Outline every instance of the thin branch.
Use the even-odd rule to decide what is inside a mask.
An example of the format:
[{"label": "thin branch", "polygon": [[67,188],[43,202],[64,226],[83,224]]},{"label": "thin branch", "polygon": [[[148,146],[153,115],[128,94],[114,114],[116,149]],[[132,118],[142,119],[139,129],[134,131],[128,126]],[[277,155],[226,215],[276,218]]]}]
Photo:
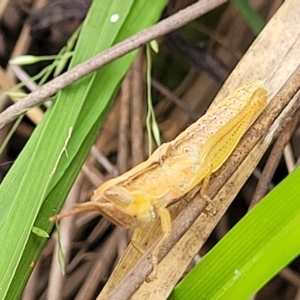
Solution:
[{"label": "thin branch", "polygon": [[157,38],[177,29],[226,2],[228,0],[202,0],[186,8],[171,16],[148,28],[143,30],[119,43],[78,65],[69,71],[57,77],[30,94],[21,101],[11,106],[0,114],[0,129],[6,124],[14,119],[20,114],[32,107],[36,106],[42,103],[44,99],[51,96],[72,83],[79,79],[96,70],[117,58],[122,56]]},{"label": "thin branch", "polygon": [[298,123],[298,116],[296,115],[288,125],[284,129],[279,135],[274,145],[266,163],[252,198],[251,202],[249,206],[249,210],[253,208],[267,193],[269,189],[270,183],[273,177],[278,166],[283,153],[284,149],[291,138],[295,130]]},{"label": "thin branch", "polygon": [[144,144],[143,140],[144,136],[144,127],[143,129],[144,121],[143,117],[144,115],[144,107],[143,105],[144,101],[143,97],[144,93],[143,86],[143,62],[144,58],[143,53],[140,48],[139,53],[133,63],[131,71],[132,73],[132,83],[131,106],[131,151],[134,155],[131,156],[132,166],[135,166],[143,161],[144,161]]},{"label": "thin branch", "polygon": [[189,108],[187,104],[179,98],[171,91],[164,86],[156,80],[153,77],[151,81],[152,86],[156,89],[164,96],[182,110],[186,113],[187,113],[190,118],[194,121],[196,121],[198,118],[198,114],[190,108]]}]

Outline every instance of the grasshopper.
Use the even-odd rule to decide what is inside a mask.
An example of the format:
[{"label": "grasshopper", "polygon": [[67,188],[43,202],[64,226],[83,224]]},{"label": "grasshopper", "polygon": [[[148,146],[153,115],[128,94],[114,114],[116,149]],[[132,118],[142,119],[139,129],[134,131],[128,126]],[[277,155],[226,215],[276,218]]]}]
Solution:
[{"label": "grasshopper", "polygon": [[144,225],[145,225],[159,217],[161,222],[162,235],[152,252],[152,262],[153,270],[148,279],[152,281],[155,277],[159,251],[170,235],[172,226],[168,206],[191,192],[200,191],[200,196],[210,203],[209,197],[206,192],[211,175],[221,167],[233,151],[243,135],[267,105],[267,89],[261,81],[255,81],[243,85],[229,95],[220,102],[212,107],[201,117],[173,140],[160,146],[147,160],[120,176],[106,182],[94,191],[90,202],[75,205],[71,211],[51,217],[50,221],[56,221],[68,216],[88,211],[97,211],[113,223],[124,228],[135,230],[132,236],[132,245],[141,252],[143,251],[136,241]]}]

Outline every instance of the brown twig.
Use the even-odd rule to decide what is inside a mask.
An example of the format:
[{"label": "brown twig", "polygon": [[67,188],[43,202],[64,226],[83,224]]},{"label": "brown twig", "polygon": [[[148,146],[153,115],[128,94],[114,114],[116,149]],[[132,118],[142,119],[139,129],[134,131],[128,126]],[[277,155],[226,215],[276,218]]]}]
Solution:
[{"label": "brown twig", "polygon": [[143,128],[144,122],[143,117],[143,101],[144,97],[143,90],[143,81],[142,77],[143,63],[143,52],[140,50],[133,64],[131,69],[132,75],[132,84],[131,107],[131,140],[132,166],[135,166],[140,163],[144,160]]},{"label": "brown twig", "polygon": [[[49,275],[49,288],[47,291],[47,295],[48,299],[62,299],[62,290],[64,289],[65,279],[62,273],[60,265],[58,259],[59,254],[58,243],[53,253],[53,257]],[[74,217],[69,219],[64,220],[60,225],[60,241],[65,261],[68,262],[72,245],[71,241],[72,239],[72,229],[74,226]],[[75,203],[78,202],[80,195],[82,179],[83,177],[79,176],[71,190],[71,191],[64,206],[63,211],[66,211],[72,208]]]},{"label": "brown twig", "polygon": [[[77,246],[79,250],[69,263],[66,270],[66,274],[71,274],[78,266],[84,259],[84,257],[88,252],[91,247],[91,245],[95,244],[99,237],[104,236],[111,224],[107,219],[103,218],[100,219],[100,220],[89,235],[82,245],[77,244]],[[77,222],[76,224],[75,222],[75,228],[79,227]]]},{"label": "brown twig", "polygon": [[203,0],[193,4],[173,15],[148,28],[143,30],[119,43],[78,65],[69,71],[57,77],[44,85],[39,89],[30,94],[21,101],[11,106],[0,114],[0,129],[9,122],[15,119],[18,115],[32,107],[41,104],[45,98],[49,97],[79,79],[96,70],[117,58],[153,40],[183,26],[193,20],[228,1],[226,0]]},{"label": "brown twig", "polygon": [[266,164],[260,178],[253,196],[250,204],[249,209],[253,208],[266,193],[267,193],[269,185],[278,166],[281,157],[283,152],[286,145],[289,141],[295,130],[298,122],[298,118],[296,115],[287,126],[283,130],[279,135],[273,147]]},{"label": "brown twig", "polygon": [[189,106],[185,103],[172,92],[156,80],[152,78],[151,82],[152,86],[156,89],[164,96],[178,107],[188,114],[193,121],[196,121],[198,118],[198,114],[188,107]]},{"label": "brown twig", "polygon": [[[300,66],[279,92],[257,121],[245,135],[236,149],[221,169],[215,174],[211,180],[208,192],[208,196],[213,199],[221,188],[232,175],[258,142],[264,137],[273,123],[290,101],[300,89]],[[181,212],[173,222],[172,231],[171,236],[159,253],[159,261],[161,261],[176,243],[181,238],[203,211],[207,204],[201,197],[197,194]],[[130,297],[146,279],[152,269],[151,264],[151,248],[141,259],[134,269],[133,268],[110,295],[108,299],[119,300],[129,299]],[[300,105],[299,97],[290,108],[289,112],[292,116]],[[281,125],[276,127],[273,137],[277,135],[283,126],[288,122],[288,118],[284,118]]]},{"label": "brown twig", "polygon": [[118,238],[116,232],[119,229],[115,228],[115,231],[110,236],[104,246],[102,247],[97,256],[97,260],[94,262],[83,283],[77,295],[76,294],[76,299],[80,300],[85,299],[92,299],[99,285],[99,282],[108,275],[108,271],[116,255],[116,253]]},{"label": "brown twig", "polygon": [[121,95],[120,99],[121,103],[119,113],[118,139],[118,149],[117,166],[120,174],[122,174],[128,170],[128,165],[129,147],[128,143],[129,123],[130,106],[131,84],[131,72],[129,71],[126,76],[123,82],[121,89]]}]

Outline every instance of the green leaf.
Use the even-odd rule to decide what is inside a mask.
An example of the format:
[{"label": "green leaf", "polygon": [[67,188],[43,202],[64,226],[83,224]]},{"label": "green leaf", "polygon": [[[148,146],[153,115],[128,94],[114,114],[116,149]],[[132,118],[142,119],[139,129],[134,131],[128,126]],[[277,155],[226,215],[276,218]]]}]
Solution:
[{"label": "green leaf", "polygon": [[274,276],[300,253],[300,241],[299,237],[300,227],[299,183],[300,179],[300,168],[298,168],[276,187],[233,228],[203,259],[177,286],[169,298],[170,300],[179,299],[229,299],[242,300],[247,299],[254,294]]},{"label": "green leaf", "polygon": [[39,56],[27,55],[24,55],[16,57],[14,59],[10,60],[10,64],[21,65],[26,65],[33,64],[39,62],[51,60],[55,59],[56,57],[55,55],[45,56]]},{"label": "green leaf", "polygon": [[[30,265],[36,261],[46,241],[31,233],[33,227],[44,228],[49,234],[53,226],[48,218],[59,211],[94,141],[117,92],[121,81],[135,56],[136,52],[132,52],[82,79],[61,91],[53,104],[47,111],[42,121],[37,127],[23,150],[0,186],[0,209],[1,213],[0,226],[0,299],[19,299],[31,271]],[[117,0],[93,1],[88,15],[83,25],[71,63],[72,67],[103,50],[157,21],[167,0],[159,0],[154,3],[144,0],[129,1]],[[121,16],[115,23],[110,21],[110,16],[117,13]]]},{"label": "green leaf", "polygon": [[32,234],[33,233],[39,237],[44,238],[49,238],[49,234],[46,231],[41,228],[40,228],[33,226],[32,230]]},{"label": "green leaf", "polygon": [[149,44],[152,50],[156,53],[160,52],[159,51],[159,45],[157,41],[158,40],[152,40]]},{"label": "green leaf", "polygon": [[157,145],[160,145],[161,143],[160,137],[160,133],[158,125],[156,121],[156,119],[152,120],[152,133],[155,141]]}]

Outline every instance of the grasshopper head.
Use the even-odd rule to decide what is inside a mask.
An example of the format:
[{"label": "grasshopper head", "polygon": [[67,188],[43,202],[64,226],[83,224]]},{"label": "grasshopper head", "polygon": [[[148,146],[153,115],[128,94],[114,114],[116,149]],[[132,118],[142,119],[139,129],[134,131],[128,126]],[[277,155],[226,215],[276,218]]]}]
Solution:
[{"label": "grasshopper head", "polygon": [[96,211],[108,219],[113,223],[124,228],[134,228],[148,223],[155,218],[155,211],[152,205],[150,197],[137,190],[130,190],[124,186],[118,184],[114,178],[113,180],[108,181],[95,190],[93,195],[90,201],[84,203],[76,204],[72,210],[68,212],[59,214],[51,217],[49,221],[57,221],[65,217],[88,211]]},{"label": "grasshopper head", "polygon": [[146,224],[155,218],[155,212],[150,199],[146,195],[139,191],[129,191],[126,187],[122,186],[111,186],[103,191],[101,187],[95,191],[91,199],[91,204],[93,203],[98,212],[110,220],[111,222],[124,228],[134,228],[142,224]]}]

